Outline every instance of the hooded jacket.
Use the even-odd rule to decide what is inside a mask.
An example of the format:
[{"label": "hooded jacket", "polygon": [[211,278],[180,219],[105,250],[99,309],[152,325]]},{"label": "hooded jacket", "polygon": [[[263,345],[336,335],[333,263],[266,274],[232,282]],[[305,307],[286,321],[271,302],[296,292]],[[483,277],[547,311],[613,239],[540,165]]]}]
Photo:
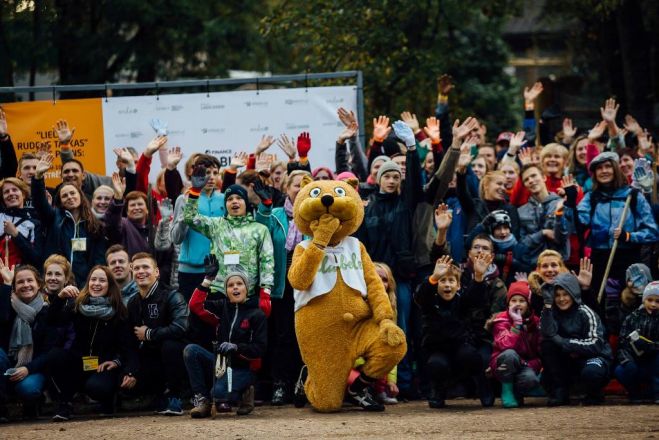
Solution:
[{"label": "hooded jacket", "polygon": [[[619,224],[627,197],[633,189],[627,186],[612,192],[608,191],[598,190],[588,193],[577,207],[579,223],[590,228],[590,235],[588,239],[589,246],[596,249],[611,249],[614,241],[613,232]],[[629,243],[619,239],[618,246],[622,248],[629,248],[633,245],[650,244],[659,241],[659,230],[653,216],[651,207],[643,196],[639,195],[635,199],[635,203],[631,203],[622,229],[630,234]]]},{"label": "hooded jacket", "polygon": [[[568,237],[569,233],[566,221],[563,215],[556,215],[556,207],[561,198],[555,194],[551,193],[541,202],[537,201],[534,197],[530,197],[527,203],[518,209],[520,225],[520,242],[525,248],[526,253],[521,260],[526,262],[532,267],[536,266],[537,258],[542,251],[551,249],[559,252],[565,261],[569,256],[570,245]],[[546,239],[541,231],[545,229],[554,230],[555,240]]]},{"label": "hooded jacket", "polygon": [[490,328],[493,336],[493,348],[489,366],[496,372],[496,361],[499,355],[504,351],[510,349],[514,350],[519,356],[531,368],[536,372],[540,372],[541,368],[540,351],[540,320],[532,311],[530,316],[524,319],[524,327],[522,331],[515,329],[511,318],[508,311],[503,311],[494,316],[492,320],[487,322]]},{"label": "hooded jacket", "polygon": [[586,305],[582,304],[580,287],[577,278],[569,273],[562,273],[557,276],[553,284],[545,283],[541,288],[549,290],[555,296],[555,289],[559,287],[564,289],[572,298],[574,303],[567,311],[560,311],[554,303],[551,308],[543,307],[541,314],[541,330],[543,339],[552,341],[561,347],[564,352],[583,358],[601,357],[607,360],[612,360],[612,351],[604,336],[604,328],[598,315]]}]

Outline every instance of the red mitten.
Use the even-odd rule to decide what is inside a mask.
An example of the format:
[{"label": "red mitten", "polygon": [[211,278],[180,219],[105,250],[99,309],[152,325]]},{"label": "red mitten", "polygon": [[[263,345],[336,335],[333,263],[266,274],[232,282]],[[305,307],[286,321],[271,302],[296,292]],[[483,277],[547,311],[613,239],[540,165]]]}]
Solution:
[{"label": "red mitten", "polygon": [[259,294],[259,307],[264,313],[269,318],[271,311],[271,304],[270,293],[269,289],[261,288]]},{"label": "red mitten", "polygon": [[297,147],[298,155],[300,159],[306,159],[311,148],[311,143],[310,136],[308,132],[303,132],[298,136],[297,143]]}]

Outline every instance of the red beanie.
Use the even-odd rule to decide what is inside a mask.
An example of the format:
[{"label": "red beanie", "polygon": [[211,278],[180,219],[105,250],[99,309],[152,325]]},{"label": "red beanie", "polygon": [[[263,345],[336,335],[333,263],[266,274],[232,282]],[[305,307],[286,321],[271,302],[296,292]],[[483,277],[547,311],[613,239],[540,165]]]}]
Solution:
[{"label": "red beanie", "polygon": [[524,297],[527,302],[530,303],[530,294],[531,294],[529,285],[527,281],[518,281],[511,283],[508,289],[506,297],[507,304],[513,296],[518,295]]}]

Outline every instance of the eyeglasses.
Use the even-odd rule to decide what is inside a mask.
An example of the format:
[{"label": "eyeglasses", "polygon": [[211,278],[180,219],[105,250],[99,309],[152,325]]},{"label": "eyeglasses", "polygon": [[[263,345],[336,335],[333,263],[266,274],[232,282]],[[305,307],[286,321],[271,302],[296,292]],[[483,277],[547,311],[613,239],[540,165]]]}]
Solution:
[{"label": "eyeglasses", "polygon": [[483,250],[482,251],[488,252],[492,250],[489,246],[475,245],[473,245],[471,249],[474,250],[479,251]]}]

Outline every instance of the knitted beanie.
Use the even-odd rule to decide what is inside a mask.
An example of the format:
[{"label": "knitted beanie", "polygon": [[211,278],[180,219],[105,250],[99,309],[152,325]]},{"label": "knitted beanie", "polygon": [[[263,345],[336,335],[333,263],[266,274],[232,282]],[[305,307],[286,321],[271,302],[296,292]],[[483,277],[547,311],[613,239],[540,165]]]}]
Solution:
[{"label": "knitted beanie", "polygon": [[397,172],[402,175],[400,166],[398,164],[391,160],[387,160],[382,164],[377,173],[376,181],[379,185],[379,183],[384,173],[388,172],[393,171]]},{"label": "knitted beanie", "polygon": [[647,298],[651,296],[659,296],[659,281],[652,281],[652,282],[648,284],[644,290],[642,298],[643,301]]},{"label": "knitted beanie", "polygon": [[530,297],[531,293],[529,285],[527,281],[518,281],[511,283],[506,295],[506,303],[509,303],[511,298],[516,295],[522,296],[529,304],[530,302]]}]

